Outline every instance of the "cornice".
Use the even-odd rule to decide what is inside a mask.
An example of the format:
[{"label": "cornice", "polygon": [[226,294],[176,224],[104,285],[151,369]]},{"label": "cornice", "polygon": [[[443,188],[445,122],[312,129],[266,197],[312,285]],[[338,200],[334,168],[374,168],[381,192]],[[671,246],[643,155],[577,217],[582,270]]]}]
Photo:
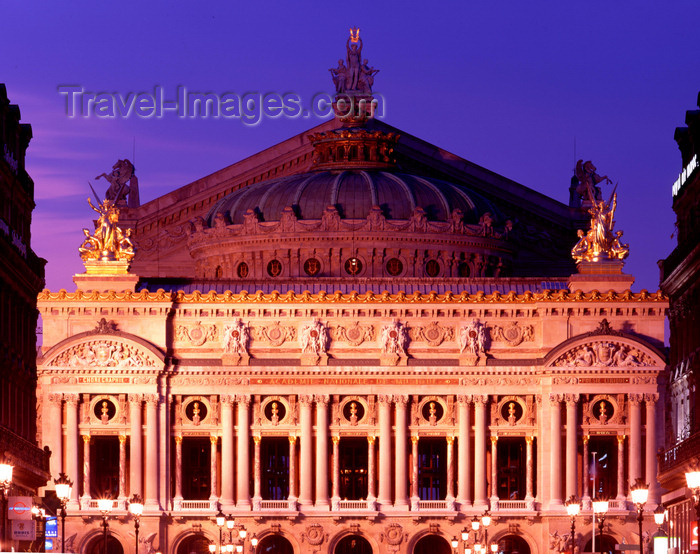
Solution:
[{"label": "cornice", "polygon": [[282,293],[276,291],[266,294],[260,291],[253,293],[244,290],[239,293],[228,291],[220,294],[213,291],[206,293],[195,291],[189,294],[182,291],[174,292],[167,292],[161,289],[153,293],[145,289],[138,292],[125,291],[121,292],[78,291],[70,293],[63,289],[54,293],[46,289],[38,294],[38,302],[91,302],[102,303],[106,301],[129,302],[217,303],[221,304],[238,303],[288,304],[293,303],[332,304],[354,303],[395,304],[510,304],[561,303],[623,302],[668,304],[668,296],[661,291],[651,293],[644,289],[636,294],[629,290],[619,293],[614,291],[602,292],[595,290],[589,292],[562,290],[554,291],[550,290],[534,293],[529,291],[519,294],[512,292],[505,294],[497,292],[486,294],[482,292],[471,294],[467,292],[438,294],[434,292],[425,294],[418,291],[408,294],[404,292],[393,294],[385,292],[379,294],[369,291],[363,293],[353,292],[346,294],[339,292],[330,294],[323,291],[314,294],[307,292],[298,294],[293,291]]}]

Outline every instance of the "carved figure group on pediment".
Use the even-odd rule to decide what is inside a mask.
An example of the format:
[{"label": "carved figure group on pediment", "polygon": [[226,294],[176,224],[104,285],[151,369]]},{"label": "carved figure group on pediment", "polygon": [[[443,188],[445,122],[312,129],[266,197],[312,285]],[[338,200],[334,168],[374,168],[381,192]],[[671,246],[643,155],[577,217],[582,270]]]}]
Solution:
[{"label": "carved figure group on pediment", "polygon": [[634,367],[652,365],[654,361],[648,356],[637,349],[622,343],[610,341],[598,341],[578,346],[559,356],[553,365],[558,366],[574,366],[589,367],[593,366],[616,367]]},{"label": "carved figure group on pediment", "polygon": [[92,341],[70,347],[52,360],[51,365],[73,367],[130,367],[155,366],[154,362],[135,347],[121,342],[111,341]]}]

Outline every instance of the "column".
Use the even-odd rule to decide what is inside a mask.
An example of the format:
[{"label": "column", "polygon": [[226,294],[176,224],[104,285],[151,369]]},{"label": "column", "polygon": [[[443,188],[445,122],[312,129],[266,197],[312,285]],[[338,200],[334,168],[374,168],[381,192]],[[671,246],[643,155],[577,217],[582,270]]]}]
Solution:
[{"label": "column", "polygon": [[64,471],[63,458],[63,446],[62,407],[63,395],[59,393],[49,395],[50,410],[51,440],[49,444],[53,451],[50,460],[51,475],[58,477],[58,474]]},{"label": "column", "polygon": [[67,473],[68,477],[74,480],[76,485],[71,489],[71,496],[68,506],[69,508],[78,509],[79,505],[79,493],[80,487],[78,484],[80,480],[79,453],[79,443],[80,439],[78,427],[78,406],[79,396],[76,394],[66,394],[64,397],[66,401],[66,448],[65,446]]},{"label": "column", "polygon": [[183,500],[182,493],[182,436],[174,436],[175,444],[175,493],[174,500],[177,502]]},{"label": "column", "polygon": [[119,462],[120,466],[119,471],[119,494],[120,506],[123,506],[124,502],[127,498],[126,479],[127,464],[126,463],[126,445],[127,437],[123,434],[119,434]]},{"label": "column", "polygon": [[215,501],[217,498],[217,490],[218,486],[217,475],[217,451],[218,437],[214,435],[210,437],[210,501]]},{"label": "column", "polygon": [[587,509],[590,502],[590,490],[589,483],[590,479],[589,472],[589,454],[588,445],[590,437],[589,435],[583,435],[583,476],[582,499],[583,504],[582,509]]},{"label": "column", "polygon": [[457,500],[462,508],[468,505],[471,499],[471,484],[469,476],[471,472],[470,444],[469,443],[470,438],[471,418],[469,399],[466,395],[459,395],[458,400],[459,428],[458,435],[458,487]]},{"label": "column", "polygon": [[254,506],[260,506],[261,498],[261,436],[253,436],[254,446],[254,483],[253,502]]},{"label": "column", "polygon": [[291,435],[288,437],[289,441],[289,498],[290,502],[295,504],[297,499],[296,476],[296,435]]},{"label": "column", "polygon": [[328,493],[328,414],[329,395],[318,395],[315,397],[317,418],[316,433],[316,508],[327,510],[330,508]]},{"label": "column", "polygon": [[251,509],[249,485],[250,466],[249,453],[249,412],[250,396],[246,395],[237,395],[236,399],[238,411],[237,414],[237,482],[237,509]]},{"label": "column", "polygon": [[526,445],[526,495],[525,500],[529,502],[534,501],[534,470],[533,447],[534,437],[530,436],[525,437]]},{"label": "column", "polygon": [[220,501],[222,505],[221,509],[225,511],[229,511],[233,508],[234,502],[234,427],[233,404],[234,399],[231,396],[227,395],[221,397],[222,421],[222,473],[221,484],[222,488]]},{"label": "column", "polygon": [[418,487],[419,472],[418,465],[418,448],[419,436],[415,435],[411,436],[412,448],[412,477],[411,481],[412,485],[411,495],[412,509],[417,509],[418,503],[420,499]]},{"label": "column", "polygon": [[[332,436],[333,460],[332,487],[332,509],[336,511],[339,507],[339,503],[340,499],[339,492],[340,467],[339,452],[339,446],[340,436]],[[370,482],[371,476],[368,469],[368,489],[371,487]],[[368,456],[368,466],[370,459]],[[368,496],[369,498],[369,491]]]},{"label": "column", "polygon": [[486,485],[486,407],[488,396],[483,395],[474,396],[475,410],[475,440],[474,455],[475,473],[474,496],[474,506],[477,511],[488,509]]},{"label": "column", "polygon": [[379,487],[378,502],[385,507],[391,503],[391,418],[390,410],[392,398],[389,396],[382,395],[378,397],[379,413],[379,435],[380,439],[379,450]]},{"label": "column", "polygon": [[146,407],[146,464],[145,487],[145,498],[144,509],[147,510],[151,509],[156,510],[160,509],[158,498],[158,426],[157,422],[159,398],[159,394],[149,394],[145,395]]},{"label": "column", "polygon": [[550,394],[550,465],[551,469],[550,478],[550,500],[549,505],[550,509],[555,508],[562,507],[561,464],[561,413],[560,404],[562,399],[562,395]]},{"label": "column", "polygon": [[143,452],[142,448],[143,438],[142,405],[142,395],[138,394],[129,394],[130,421],[130,492],[134,494],[144,495],[142,478],[143,473]]},{"label": "column", "polygon": [[577,403],[579,399],[579,394],[566,394],[566,416],[567,420],[566,433],[566,497],[577,496]]},{"label": "column", "polygon": [[406,422],[408,397],[403,395],[394,397],[396,409],[395,436],[395,508],[408,510],[407,471],[407,426]]},{"label": "column", "polygon": [[367,495],[368,505],[371,503],[373,507],[376,500],[376,492],[375,488],[376,478],[375,436],[369,434],[368,439],[368,493]]},{"label": "column", "polygon": [[454,495],[454,436],[446,436],[447,448],[447,468],[446,499],[448,503],[454,503],[455,496]]},{"label": "column", "polygon": [[656,404],[658,400],[658,394],[645,394],[646,410],[646,480],[649,484],[649,495],[648,504],[658,504],[659,500],[658,492],[659,488],[657,481],[657,459],[656,454],[658,446],[656,436]]},{"label": "column", "polygon": [[91,497],[90,476],[90,435],[82,435],[83,443],[83,494],[81,498],[81,508],[89,508],[89,501]]},{"label": "column", "polygon": [[498,502],[497,473],[498,464],[497,461],[497,446],[498,436],[495,435],[490,436],[491,448],[491,500],[491,509],[494,509]]},{"label": "column", "polygon": [[[626,492],[624,470],[624,451],[625,453],[624,445],[625,435],[618,435],[617,438],[618,443],[617,462],[617,499],[623,501],[626,499]],[[595,497],[595,490],[594,492],[594,499]]]},{"label": "column", "polygon": [[642,473],[642,456],[641,433],[641,403],[643,399],[643,394],[629,394],[629,427],[630,429],[628,465],[629,469],[628,481],[630,486],[634,484],[637,478],[645,476]]},{"label": "column", "polygon": [[299,398],[300,406],[300,426],[301,430],[300,463],[300,482],[299,501],[301,505],[309,506],[313,504],[313,482],[312,478],[313,472],[313,461],[312,457],[313,451],[312,445],[313,435],[312,408],[313,396],[302,396]]}]

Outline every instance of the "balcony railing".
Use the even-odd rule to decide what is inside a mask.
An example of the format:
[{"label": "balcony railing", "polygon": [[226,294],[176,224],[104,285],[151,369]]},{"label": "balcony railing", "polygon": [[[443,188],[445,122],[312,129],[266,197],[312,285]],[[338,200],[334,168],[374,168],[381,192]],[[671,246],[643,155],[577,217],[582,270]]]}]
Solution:
[{"label": "balcony railing", "polygon": [[181,510],[197,510],[197,511],[213,509],[210,500],[182,500],[180,507]]},{"label": "balcony railing", "polygon": [[260,506],[262,510],[285,510],[289,509],[289,500],[261,500],[261,504]]},{"label": "balcony railing", "polygon": [[696,432],[688,438],[671,448],[666,450],[659,455],[659,473],[663,474],[684,463],[700,458],[700,432]]},{"label": "balcony railing", "polygon": [[[89,503],[89,507],[92,511],[92,509],[97,510],[99,509],[98,504],[98,499],[91,499]],[[120,508],[118,499],[114,499],[112,505],[112,509],[118,509]]]},{"label": "balcony railing", "polygon": [[524,510],[528,509],[528,502],[525,500],[498,500],[498,510]]},{"label": "balcony railing", "polygon": [[368,508],[368,504],[366,500],[339,500],[339,510],[365,510]]},{"label": "balcony railing", "polygon": [[447,501],[443,500],[421,500],[417,503],[420,510],[439,510],[443,511],[447,510]]}]

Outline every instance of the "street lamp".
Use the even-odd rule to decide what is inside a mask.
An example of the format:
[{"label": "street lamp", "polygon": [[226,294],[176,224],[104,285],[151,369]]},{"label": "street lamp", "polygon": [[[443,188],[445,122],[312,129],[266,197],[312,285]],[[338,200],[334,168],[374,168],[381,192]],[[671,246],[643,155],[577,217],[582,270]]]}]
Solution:
[{"label": "street lamp", "polygon": [[461,532],[461,540],[466,543],[468,541],[469,537],[469,532],[465,526]]},{"label": "street lamp", "polygon": [[694,470],[696,471],[686,472],[685,475],[688,488],[692,491],[695,511],[696,512],[697,526],[698,531],[700,534],[700,470]]},{"label": "street lamp", "polygon": [[213,542],[208,545],[209,552],[212,554],[214,554],[216,550],[216,546]]},{"label": "street lamp", "polygon": [[258,543],[258,539],[255,534],[251,537],[250,541],[251,543],[251,550],[254,554],[256,551]]},{"label": "street lamp", "polygon": [[664,529],[664,525],[667,513],[663,505],[659,504],[653,513],[654,520],[658,528],[653,537],[653,550],[654,554],[666,554],[668,551],[668,545],[669,539],[667,534]]},{"label": "street lamp", "polygon": [[107,542],[108,520],[108,516],[112,509],[113,505],[113,500],[110,498],[101,498],[97,500],[97,502],[99,511],[102,513],[103,541],[103,554],[107,554]]},{"label": "street lamp", "polygon": [[484,528],[484,543],[485,549],[489,549],[488,536],[488,528],[491,523],[492,517],[491,519],[490,513],[487,511],[482,515],[481,522]]},{"label": "street lamp", "polygon": [[496,543],[492,543],[490,547],[491,549],[492,554],[496,554],[497,551],[498,553],[498,544]]},{"label": "street lamp", "polygon": [[222,553],[223,550],[223,546],[222,531],[224,526],[226,522],[226,517],[220,509],[215,518],[216,524],[219,528],[219,548]]},{"label": "street lamp", "polygon": [[13,466],[3,462],[0,466],[0,499],[3,501],[0,504],[0,509],[2,509],[2,534],[0,537],[0,550],[7,551],[4,547],[4,544],[6,536],[6,520],[8,508],[7,507],[7,497],[6,495],[10,488],[12,483]]},{"label": "street lamp", "polygon": [[229,536],[228,541],[231,544],[233,544],[233,529],[235,525],[235,523],[234,519],[232,515],[228,515],[226,519],[226,526],[229,532]]},{"label": "street lamp", "polygon": [[605,517],[607,512],[609,508],[609,500],[596,500],[592,502],[594,514],[594,518],[596,514],[599,519],[598,527],[599,531],[599,541],[600,551],[603,552],[603,533]]},{"label": "street lamp", "polygon": [[453,536],[451,540],[451,545],[455,554],[457,553],[457,549],[459,545],[459,542],[456,537]]},{"label": "street lamp", "polygon": [[571,495],[565,504],[567,512],[571,519],[571,553],[575,554],[575,517],[579,514],[580,510],[580,503],[578,499],[575,495]]},{"label": "street lamp", "polygon": [[130,512],[134,518],[135,532],[136,548],[135,553],[138,554],[139,552],[139,536],[140,518],[143,512],[144,507],[142,497],[138,494],[134,494],[130,500],[128,508]]},{"label": "street lamp", "polygon": [[649,485],[644,483],[643,478],[637,478],[634,485],[630,489],[632,501],[637,507],[637,519],[639,526],[639,534],[640,554],[643,554],[643,539],[642,532],[643,514],[644,506],[647,502],[649,491]]},{"label": "street lamp", "polygon": [[61,550],[65,550],[65,530],[66,508],[67,503],[70,498],[73,483],[64,472],[59,473],[59,478],[54,479],[55,489],[56,495],[60,502],[61,506],[61,524],[62,528],[61,541]]}]

